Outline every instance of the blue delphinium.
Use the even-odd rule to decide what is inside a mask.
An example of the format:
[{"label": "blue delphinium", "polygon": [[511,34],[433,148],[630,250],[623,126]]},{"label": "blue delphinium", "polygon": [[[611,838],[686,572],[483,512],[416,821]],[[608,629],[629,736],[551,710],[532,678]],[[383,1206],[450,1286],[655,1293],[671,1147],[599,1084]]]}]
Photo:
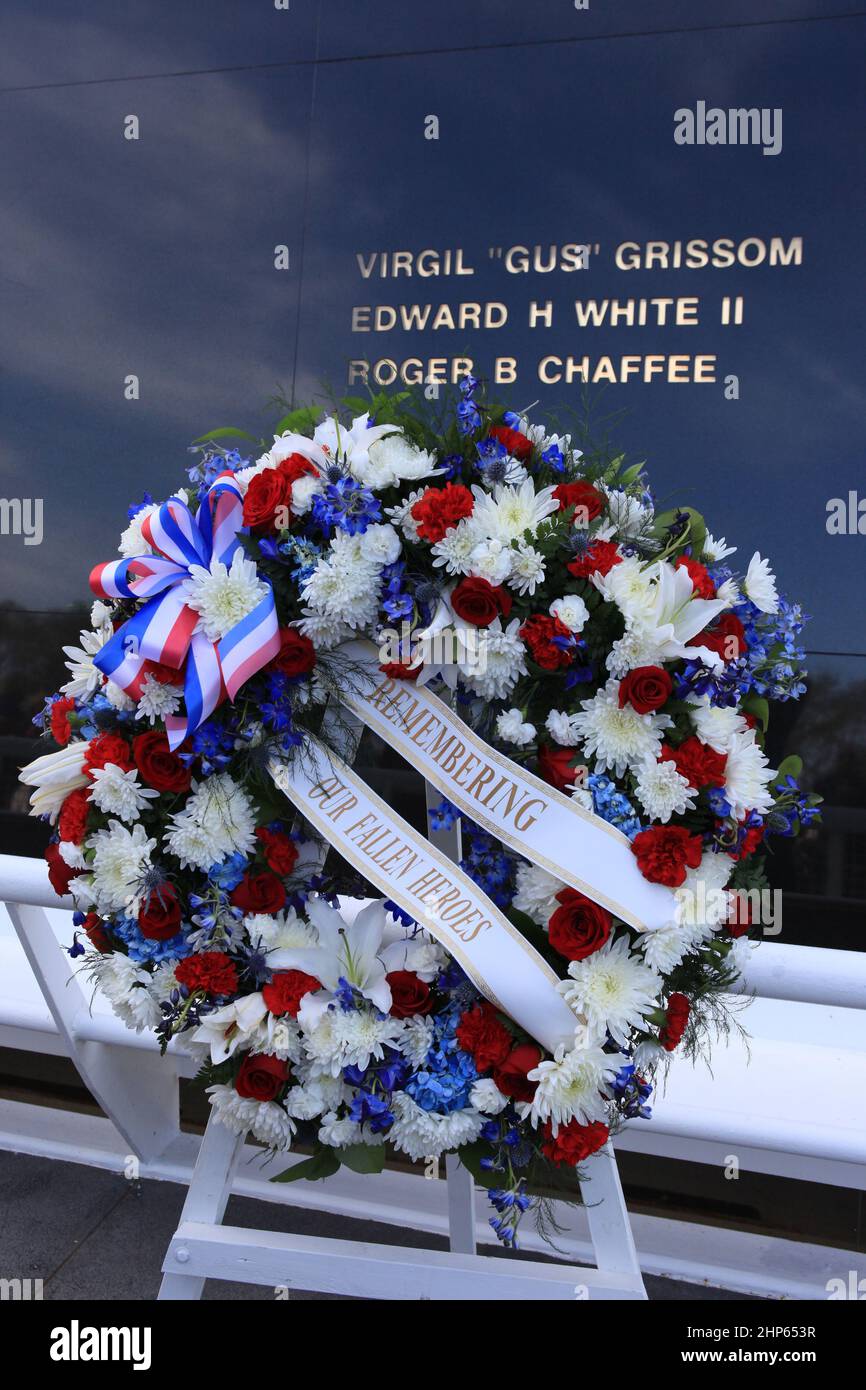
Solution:
[{"label": "blue delphinium", "polygon": [[323,492],[315,495],[313,499],[312,510],[314,520],[326,530],[336,527],[350,535],[362,534],[370,524],[380,522],[382,518],[381,502],[372,491],[349,475],[343,475],[335,482],[328,483]]},{"label": "blue delphinium", "polygon": [[594,812],[622,831],[629,839],[633,839],[643,828],[635,809],[624,794],[620,792],[609,777],[599,774],[590,774],[585,781],[592,795]]}]

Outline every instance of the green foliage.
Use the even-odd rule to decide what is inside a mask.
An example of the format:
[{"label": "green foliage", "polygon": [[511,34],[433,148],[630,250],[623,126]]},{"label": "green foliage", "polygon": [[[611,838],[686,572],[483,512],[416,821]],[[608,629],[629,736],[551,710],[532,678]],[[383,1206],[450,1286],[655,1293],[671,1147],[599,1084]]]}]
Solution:
[{"label": "green foliage", "polygon": [[311,1157],[272,1177],[271,1182],[287,1183],[304,1179],[311,1181],[323,1180],[337,1173],[341,1165],[336,1150],[328,1146],[319,1146]]}]

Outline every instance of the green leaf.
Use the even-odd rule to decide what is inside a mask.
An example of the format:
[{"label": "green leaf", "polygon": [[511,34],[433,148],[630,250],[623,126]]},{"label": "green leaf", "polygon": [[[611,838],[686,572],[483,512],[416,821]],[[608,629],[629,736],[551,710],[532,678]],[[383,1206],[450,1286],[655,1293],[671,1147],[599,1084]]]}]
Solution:
[{"label": "green leaf", "polygon": [[199,444],[226,437],[240,437],[254,442],[258,442],[255,436],[245,431],[232,427],[225,427],[212,430],[192,442],[195,444]]},{"label": "green leaf", "polygon": [[462,1165],[472,1174],[474,1180],[482,1187],[491,1188],[501,1184],[502,1175],[484,1169],[480,1166],[482,1158],[490,1158],[490,1146],[481,1140],[462,1146],[458,1151],[458,1156]]},{"label": "green leaf", "polygon": [[681,506],[656,514],[653,529],[657,536],[662,537],[670,525],[678,514],[685,514],[689,517],[690,523],[688,533],[685,537],[683,544],[690,545],[696,558],[700,556],[707,533],[706,524],[701,514],[693,508],[686,506]]},{"label": "green leaf", "polygon": [[741,708],[746,712],[754,716],[759,722],[763,731],[766,732],[769,722],[770,713],[768,699],[752,693],[743,700]]},{"label": "green leaf", "polygon": [[339,1150],[339,1161],[358,1174],[377,1173],[383,1170],[385,1162],[385,1145],[369,1145],[360,1143],[347,1146]]},{"label": "green leaf", "polygon": [[802,773],[803,766],[802,759],[796,755],[788,755],[780,764],[775,781],[778,783],[782,782],[786,777],[791,776],[798,780]]},{"label": "green leaf", "polygon": [[312,435],[318,420],[318,412],[310,407],[302,407],[287,414],[275,425],[274,432],[275,436],[288,432]]},{"label": "green leaf", "polygon": [[270,1181],[285,1183],[305,1179],[312,1181],[321,1180],[333,1175],[340,1169],[340,1161],[334,1149],[324,1145],[311,1157],[273,1177]]}]

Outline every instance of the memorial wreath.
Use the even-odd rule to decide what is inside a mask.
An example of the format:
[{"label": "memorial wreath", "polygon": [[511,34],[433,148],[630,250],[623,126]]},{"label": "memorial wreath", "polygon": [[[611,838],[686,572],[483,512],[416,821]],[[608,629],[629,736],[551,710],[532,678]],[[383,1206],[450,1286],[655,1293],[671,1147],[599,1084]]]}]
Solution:
[{"label": "memorial wreath", "polygon": [[[125,1023],[193,1052],[219,1122],[280,1152],[298,1144],[311,1155],[285,1171],[285,1178],[382,1169],[387,1144],[416,1161],[455,1151],[489,1191],[497,1236],[512,1245],[521,1213],[572,1173],[627,1117],[648,1116],[652,1077],[665,1054],[713,1035],[755,933],[768,837],[795,835],[818,816],[817,798],[800,791],[798,759],[771,769],[763,749],[771,702],[803,693],[802,610],[779,595],[769,564],[756,553],[742,574],[693,508],[658,511],[641,466],[574,448],[570,437],[488,403],[479,381],[467,376],[449,418],[434,424],[406,393],[344,403],[352,422],[297,409],[280,422],[272,445],[254,462],[232,447],[241,431],[218,430],[196,443],[188,484],[161,505],[149,496],[131,508],[118,559],[94,568],[92,626],[67,653],[70,677],[34,722],[59,746],[24,769],[34,813],[50,819],[49,872],[54,889],[75,899],[75,955]],[[415,767],[443,799],[430,811],[432,831],[460,827],[460,864],[395,813],[352,767],[360,729],[369,728]]]}]

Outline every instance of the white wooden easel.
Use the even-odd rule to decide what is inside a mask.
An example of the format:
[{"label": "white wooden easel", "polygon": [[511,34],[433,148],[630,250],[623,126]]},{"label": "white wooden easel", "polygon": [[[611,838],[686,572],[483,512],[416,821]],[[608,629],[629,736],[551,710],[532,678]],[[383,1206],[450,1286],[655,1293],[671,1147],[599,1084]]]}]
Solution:
[{"label": "white wooden easel", "polygon": [[[163,1265],[160,1300],[200,1300],[206,1277],[275,1287],[387,1300],[643,1300],[647,1299],[612,1147],[609,1143],[582,1166],[581,1191],[596,1259],[595,1268],[484,1256],[476,1253],[475,1190],[472,1176],[452,1154],[446,1158],[449,1252],[441,1252],[228,1226],[221,1224],[244,1142],[210,1116],[178,1227],[170,1242]],[[429,810],[441,800],[439,793],[427,783],[428,836],[456,862],[461,857],[459,821],[451,831],[432,831]],[[360,734],[356,725],[353,737],[352,761]]]}]

